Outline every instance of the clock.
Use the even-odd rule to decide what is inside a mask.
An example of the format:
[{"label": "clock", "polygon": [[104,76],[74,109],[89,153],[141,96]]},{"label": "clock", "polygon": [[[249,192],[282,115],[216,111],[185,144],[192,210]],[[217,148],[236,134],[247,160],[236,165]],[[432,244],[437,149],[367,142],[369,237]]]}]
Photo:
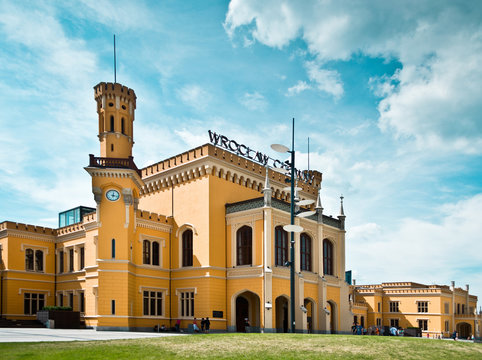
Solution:
[{"label": "clock", "polygon": [[114,190],[108,190],[106,193],[106,198],[111,201],[117,201],[119,199],[120,195],[118,191]]}]

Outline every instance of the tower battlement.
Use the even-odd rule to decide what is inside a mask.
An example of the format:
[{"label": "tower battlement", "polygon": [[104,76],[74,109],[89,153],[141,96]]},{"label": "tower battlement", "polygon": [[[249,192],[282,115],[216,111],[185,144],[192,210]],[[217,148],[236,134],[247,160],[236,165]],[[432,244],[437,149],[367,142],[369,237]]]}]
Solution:
[{"label": "tower battlement", "polygon": [[136,96],[134,90],[122,85],[123,84],[115,83],[105,82],[101,82],[94,87],[95,93],[95,100],[99,102],[101,101],[103,96],[105,95],[107,99],[115,99],[117,95],[121,99],[119,100],[129,103],[130,100],[133,105],[133,109],[137,108],[136,107]]}]

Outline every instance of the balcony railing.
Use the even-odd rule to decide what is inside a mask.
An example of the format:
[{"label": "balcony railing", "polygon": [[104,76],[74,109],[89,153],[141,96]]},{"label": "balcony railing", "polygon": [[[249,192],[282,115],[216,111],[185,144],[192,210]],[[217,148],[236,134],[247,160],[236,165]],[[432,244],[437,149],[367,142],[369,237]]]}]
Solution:
[{"label": "balcony railing", "polygon": [[141,172],[134,163],[132,155],[127,158],[112,158],[96,157],[92,154],[89,154],[89,167],[106,168],[117,168],[130,169],[135,170],[141,178]]}]

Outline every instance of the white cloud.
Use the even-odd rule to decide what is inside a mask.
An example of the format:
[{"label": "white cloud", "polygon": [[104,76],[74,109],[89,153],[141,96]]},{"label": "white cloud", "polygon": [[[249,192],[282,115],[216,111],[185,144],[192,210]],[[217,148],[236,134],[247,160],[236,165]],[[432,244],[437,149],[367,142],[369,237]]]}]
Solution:
[{"label": "white cloud", "polygon": [[252,92],[254,93],[245,93],[241,99],[240,98],[240,103],[250,110],[256,111],[257,110],[264,110],[267,106],[268,103],[263,95],[257,92]]},{"label": "white cloud", "polygon": [[311,89],[311,86],[304,81],[301,81],[301,80],[297,82],[297,84],[289,88],[288,89],[286,95],[287,96],[292,96],[309,89]]},{"label": "white cloud", "polygon": [[317,83],[319,89],[333,95],[336,99],[343,95],[343,88],[339,73],[323,68],[328,61],[349,61],[355,55],[361,55],[399,61],[402,66],[395,77],[374,87],[378,96],[382,96],[379,106],[379,124],[382,130],[392,133],[399,138],[415,139],[417,147],[480,154],[482,151],[482,123],[480,116],[482,112],[482,69],[479,65],[482,54],[482,5],[478,2],[424,1],[399,2],[373,1],[368,2],[350,1],[338,2],[307,0],[301,3],[296,1],[263,1],[231,1],[225,21],[225,28],[233,39],[236,31],[250,33],[256,41],[271,47],[282,48],[298,38],[303,39],[309,49],[308,59],[316,58],[318,66],[308,61],[307,71],[311,81]]},{"label": "white cloud", "polygon": [[[404,281],[433,282],[447,285],[452,279],[464,284],[471,284],[472,293],[482,294],[482,284],[474,279],[472,275],[482,272],[482,244],[479,240],[482,232],[482,224],[479,219],[482,209],[482,193],[470,198],[451,204],[441,206],[433,210],[439,215],[438,221],[429,221],[416,218],[407,218],[402,220],[393,228],[380,227],[376,224],[370,223],[349,228],[347,234],[347,262],[349,267],[355,263],[360,264],[356,269],[362,277],[358,283],[372,283],[386,281]],[[390,274],[390,279],[385,278],[388,270]],[[364,259],[363,263],[356,260]]]},{"label": "white cloud", "polygon": [[200,86],[195,84],[191,84],[183,87],[177,90],[177,95],[186,105],[190,106],[196,110],[200,111],[205,110],[207,106],[211,99],[211,95],[204,89]]}]

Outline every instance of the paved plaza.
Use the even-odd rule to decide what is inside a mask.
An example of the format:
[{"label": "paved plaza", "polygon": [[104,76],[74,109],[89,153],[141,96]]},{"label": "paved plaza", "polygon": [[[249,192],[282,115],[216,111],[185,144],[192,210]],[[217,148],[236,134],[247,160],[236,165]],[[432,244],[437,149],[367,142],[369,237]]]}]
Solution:
[{"label": "paved plaza", "polygon": [[136,339],[160,337],[173,336],[185,336],[185,334],[169,333],[141,332],[104,331],[97,331],[90,329],[58,329],[36,328],[0,328],[0,342],[42,342],[46,341],[50,342],[55,341],[84,341],[105,340],[128,339]]}]

